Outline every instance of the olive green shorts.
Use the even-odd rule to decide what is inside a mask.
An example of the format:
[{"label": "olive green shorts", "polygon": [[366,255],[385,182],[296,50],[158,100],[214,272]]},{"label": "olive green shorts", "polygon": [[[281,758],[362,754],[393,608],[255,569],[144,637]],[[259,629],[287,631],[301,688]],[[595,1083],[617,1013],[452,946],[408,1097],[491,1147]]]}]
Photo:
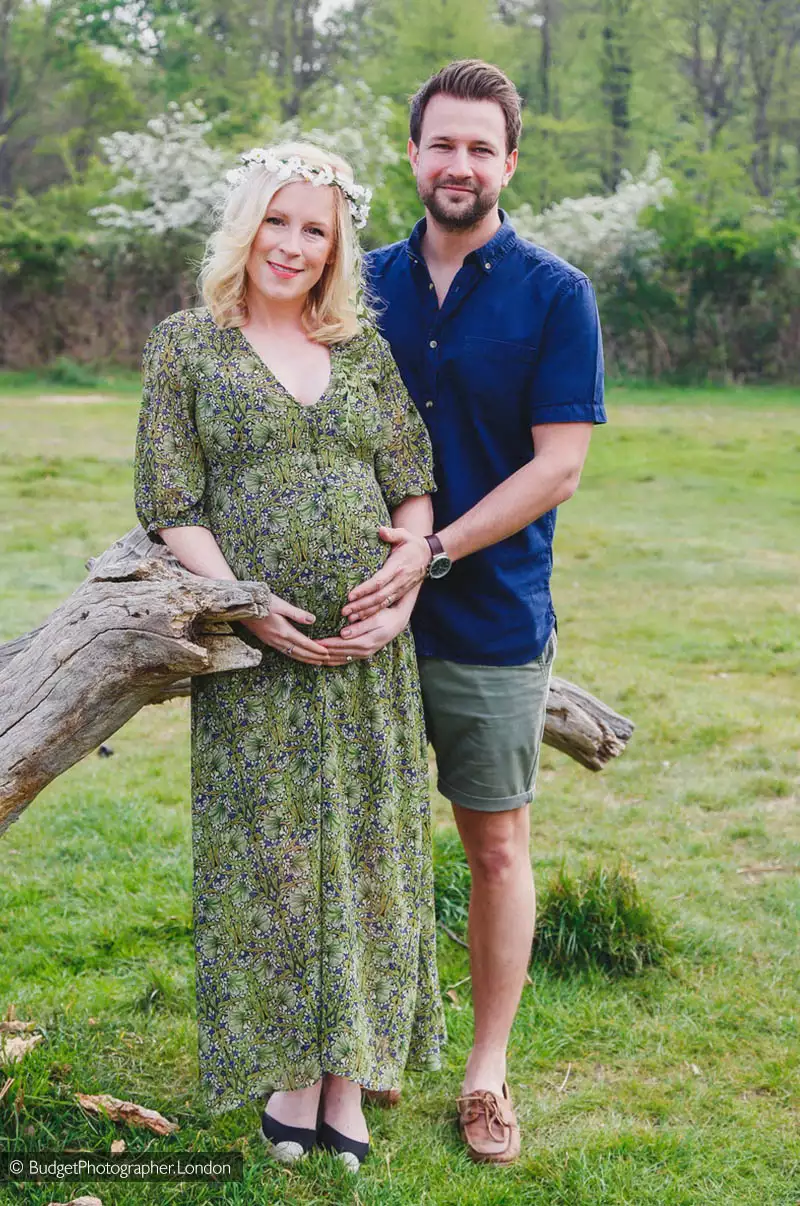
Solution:
[{"label": "olive green shorts", "polygon": [[462,664],[435,658],[419,657],[419,665],[428,737],[436,755],[439,792],[453,803],[477,811],[500,811],[520,808],[533,800],[544,726],[550,678],[558,640],[554,629],[540,657],[529,663],[517,666],[490,666]]}]

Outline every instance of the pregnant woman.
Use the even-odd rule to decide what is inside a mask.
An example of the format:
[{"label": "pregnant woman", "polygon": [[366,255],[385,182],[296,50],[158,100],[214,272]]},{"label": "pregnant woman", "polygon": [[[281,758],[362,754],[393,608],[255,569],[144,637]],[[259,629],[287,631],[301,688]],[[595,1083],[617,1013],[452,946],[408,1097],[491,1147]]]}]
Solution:
[{"label": "pregnant woman", "polygon": [[141,524],[193,573],[220,579],[263,580],[273,592],[268,617],[247,622],[245,638],[264,652],[259,667],[194,679],[192,695],[192,797],[196,974],[201,1086],[212,1111],[223,1112],[269,1094],[261,1134],[274,1156],[292,1162],[318,1142],[356,1170],[369,1149],[360,1090],[396,1087],[405,1067],[438,1068],[443,1025],[436,970],[426,746],[414,648],[408,625],[414,592],[372,618],[341,627],[349,590],[378,570],[388,552],[378,529],[391,523],[424,535],[431,531],[431,453],[424,425],[410,401],[385,341],[354,306],[361,266],[356,230],[366,219],[368,197],[343,159],[305,143],[248,152],[236,173],[219,228],[210,241],[202,276],[206,308],[175,313],[154,328],[145,352],[143,401],[137,442],[136,503]]}]

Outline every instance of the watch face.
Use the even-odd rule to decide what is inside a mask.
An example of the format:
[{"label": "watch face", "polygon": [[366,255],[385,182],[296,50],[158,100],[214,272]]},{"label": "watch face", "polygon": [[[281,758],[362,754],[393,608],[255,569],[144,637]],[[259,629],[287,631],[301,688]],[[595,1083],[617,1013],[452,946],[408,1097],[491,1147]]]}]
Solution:
[{"label": "watch face", "polygon": [[452,565],[452,561],[446,554],[442,553],[433,557],[429,567],[429,576],[433,579],[438,579],[444,577],[450,570]]}]

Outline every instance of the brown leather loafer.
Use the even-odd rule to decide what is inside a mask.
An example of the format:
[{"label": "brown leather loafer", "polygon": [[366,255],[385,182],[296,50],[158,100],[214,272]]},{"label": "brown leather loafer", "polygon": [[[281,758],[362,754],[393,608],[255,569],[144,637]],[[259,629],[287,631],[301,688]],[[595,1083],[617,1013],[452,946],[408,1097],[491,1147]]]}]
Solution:
[{"label": "brown leather loafer", "polygon": [[460,1130],[471,1158],[477,1162],[508,1164],[516,1160],[520,1152],[520,1131],[511,1102],[508,1086],[504,1083],[501,1097],[489,1090],[477,1090],[456,1099]]},{"label": "brown leather loafer", "polygon": [[364,1090],[364,1096],[367,1103],[376,1106],[384,1108],[392,1108],[398,1105],[401,1099],[401,1089],[397,1088],[379,1091],[373,1090]]}]

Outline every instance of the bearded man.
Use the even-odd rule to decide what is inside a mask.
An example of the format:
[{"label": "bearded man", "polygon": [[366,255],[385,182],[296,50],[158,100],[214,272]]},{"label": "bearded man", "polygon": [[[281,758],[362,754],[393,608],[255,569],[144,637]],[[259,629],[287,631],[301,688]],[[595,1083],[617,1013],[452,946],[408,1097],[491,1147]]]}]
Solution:
[{"label": "bearded man", "polygon": [[367,255],[367,282],[379,308],[379,322],[411,395],[430,431],[435,457],[434,533],[424,538],[403,529],[381,529],[393,550],[381,571],[352,592],[344,611],[349,623],[342,635],[358,635],[360,623],[424,582],[412,617],[429,738],[436,754],[439,791],[450,801],[472,874],[469,937],[475,1037],[457,1104],[461,1131],[471,1156],[480,1162],[511,1163],[520,1151],[520,1135],[507,1083],[507,1047],[530,956],[535,914],[535,894],[529,847],[530,817],[557,633],[550,586],[556,508],[576,492],[594,424],[605,422],[601,334],[592,284],[583,273],[549,252],[518,237],[497,201],[516,169],[521,125],[519,96],[512,82],[492,64],[472,60],[452,63],[428,80],[411,100],[409,158],[425,213],[408,238]]}]

